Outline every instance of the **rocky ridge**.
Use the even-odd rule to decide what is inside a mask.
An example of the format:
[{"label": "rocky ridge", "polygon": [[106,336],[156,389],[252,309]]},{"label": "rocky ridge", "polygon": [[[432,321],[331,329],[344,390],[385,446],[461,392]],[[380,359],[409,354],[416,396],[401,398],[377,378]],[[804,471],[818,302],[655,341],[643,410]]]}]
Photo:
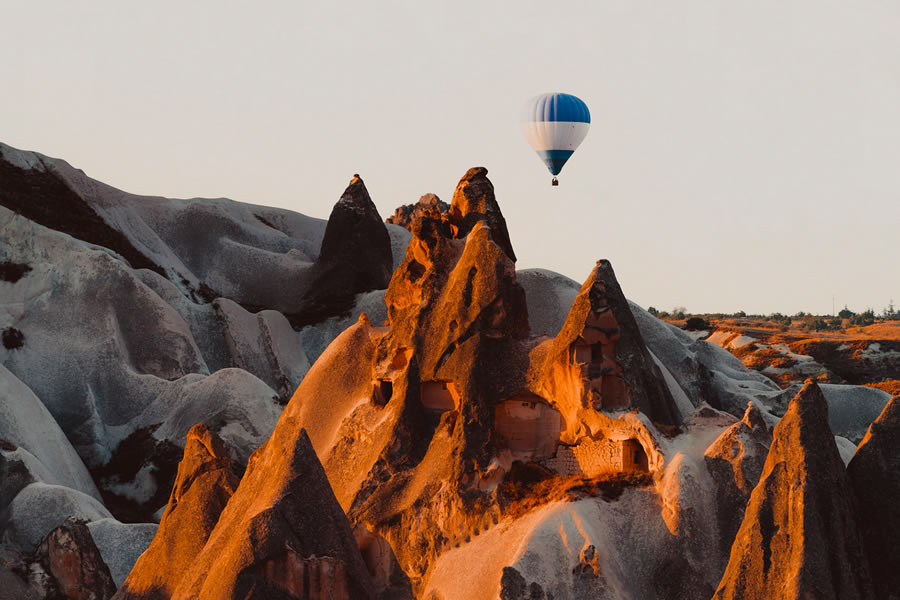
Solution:
[{"label": "rocky ridge", "polygon": [[[9,213],[0,224],[13,245],[0,248],[0,312],[21,343],[0,349],[0,409],[8,418],[0,426],[0,580],[27,586],[23,566],[67,515],[81,516],[100,556],[122,597],[619,598],[709,598],[736,568],[751,574],[756,558],[728,560],[727,551],[757,509],[753,498],[771,477],[764,457],[839,480],[826,440],[840,444],[845,463],[887,400],[822,387],[828,410],[794,409],[800,402],[717,346],[693,339],[626,301],[608,261],[599,261],[583,284],[537,269],[517,271],[510,237],[485,168],[472,168],[460,181],[448,211],[434,206],[415,215],[406,229],[381,226],[361,179],[355,177],[335,208],[333,236],[289,213],[223,201],[138,200],[88,179],[63,162],[2,147],[3,158],[63,208],[74,201],[46,178],[56,178],[157,268],[136,268],[107,237],[87,243],[25,217]],[[344,295],[342,313],[293,331],[290,316],[307,291],[278,299],[253,277],[298,258],[304,247],[303,277],[318,273],[323,290],[335,280],[365,287],[383,282],[390,248],[389,289]],[[844,516],[817,538],[865,564],[879,540],[862,518],[858,545]],[[888,460],[860,461],[856,499],[884,492],[866,481],[876,476],[889,490],[896,467]],[[820,454],[829,460],[785,460],[770,431],[791,432],[804,422],[795,455]],[[59,351],[51,346],[48,323],[65,322],[62,304],[69,303],[91,326],[58,335]],[[883,416],[866,438],[871,456],[890,456],[890,417]],[[130,498],[140,520],[158,506],[161,524],[119,522],[109,513],[128,514],[115,498]],[[848,513],[843,491],[828,505],[816,491],[809,522],[821,512]],[[208,220],[210,235],[196,241],[211,257],[193,256],[186,232]],[[252,250],[282,235],[293,239],[286,258]],[[379,247],[361,272],[339,266],[366,251],[368,238]],[[141,345],[134,331],[159,331],[176,344]],[[136,411],[126,401],[137,389],[157,399]],[[880,593],[892,585],[872,559],[874,584]],[[47,368],[74,355],[105,358]],[[87,594],[109,594],[108,584],[77,587]],[[231,290],[229,297],[205,299],[201,290]],[[60,389],[83,413],[64,412]],[[785,495],[779,490],[762,503],[782,507]],[[251,306],[251,297],[273,300],[265,311]],[[156,531],[156,538],[133,570],[131,565]],[[47,588],[30,587],[26,594],[48,598]],[[154,317],[133,320],[135,305]],[[62,374],[75,375],[74,383],[62,388]],[[816,555],[805,569],[819,573]],[[41,421],[41,436],[27,423]]]}]

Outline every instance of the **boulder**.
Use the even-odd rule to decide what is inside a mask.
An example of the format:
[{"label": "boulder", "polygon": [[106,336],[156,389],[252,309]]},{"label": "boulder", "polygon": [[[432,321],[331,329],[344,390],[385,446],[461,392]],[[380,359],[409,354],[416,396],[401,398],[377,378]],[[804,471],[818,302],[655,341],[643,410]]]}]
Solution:
[{"label": "boulder", "polygon": [[42,596],[49,598],[62,598],[76,600],[107,600],[112,597],[116,590],[116,586],[85,522],[74,518],[69,518],[49,533],[40,545],[29,567],[29,576],[32,581],[32,587],[42,591]]}]

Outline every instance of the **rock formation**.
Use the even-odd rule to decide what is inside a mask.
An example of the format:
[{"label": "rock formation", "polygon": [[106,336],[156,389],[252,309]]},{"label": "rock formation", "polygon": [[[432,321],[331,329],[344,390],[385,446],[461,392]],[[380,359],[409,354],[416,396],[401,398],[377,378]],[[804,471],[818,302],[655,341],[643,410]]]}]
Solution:
[{"label": "rock formation", "polygon": [[154,540],[135,564],[133,570],[115,597],[120,599],[137,598],[151,599],[171,597],[191,563],[204,547],[225,506],[237,487],[239,480],[233,469],[231,451],[222,440],[205,425],[199,424],[191,428],[187,435],[184,452],[170,497]]},{"label": "rock formation", "polygon": [[282,419],[281,426],[253,457],[237,491],[228,503],[202,552],[198,556],[175,596],[194,597],[264,597],[280,589],[298,595],[344,598],[363,598],[372,596],[370,581],[345,515],[336,501],[305,431],[288,417]]},{"label": "rock formation", "polygon": [[[307,429],[338,498],[351,520],[390,545],[400,566],[420,589],[436,556],[493,527],[498,520],[532,505],[529,489],[542,486],[547,496],[536,503],[567,497],[567,488],[580,485],[578,477],[614,476],[628,471],[647,478],[663,467],[651,421],[676,424],[681,417],[657,367],[647,351],[610,266],[604,260],[587,280],[559,335],[551,339],[530,337],[524,291],[517,282],[509,236],[484,168],[474,168],[461,179],[447,216],[425,215],[412,222],[413,237],[384,297],[388,308],[388,326],[376,327],[364,318],[342,333],[311,369],[283,413]],[[383,567],[368,564],[375,579],[384,579]]]},{"label": "rock formation", "polygon": [[417,219],[424,216],[428,216],[435,219],[441,219],[444,214],[449,210],[450,206],[434,194],[429,193],[420,197],[417,203],[404,205],[397,207],[394,215],[388,217],[385,222],[403,227],[408,230],[411,230],[412,223]]},{"label": "rock formation", "polygon": [[727,561],[729,552],[744,516],[744,511],[753,490],[759,481],[771,442],[771,435],[758,408],[750,402],[742,420],[727,428],[706,450],[704,458],[708,470],[715,483],[715,487],[720,545],[719,552],[722,557],[722,567]]},{"label": "rock formation", "polygon": [[900,396],[896,396],[888,403],[881,414],[872,424],[857,450],[847,469],[859,508],[859,523],[865,549],[871,568],[876,597],[888,599],[900,598],[900,550],[897,543],[900,538],[900,455]]},{"label": "rock formation", "polygon": [[102,559],[87,527],[83,521],[70,518],[54,529],[40,545],[28,568],[28,574],[33,588],[39,590],[42,597],[78,600],[106,600],[112,597],[116,589],[108,568]]},{"label": "rock formation", "polygon": [[306,292],[300,300],[299,306],[288,315],[295,328],[321,321],[330,316],[339,315],[349,311],[356,295],[362,292],[385,288],[390,280],[392,271],[391,239],[361,178],[355,175],[333,209],[325,231],[319,255],[312,268]]},{"label": "rock formation", "polygon": [[467,171],[458,184],[453,196],[448,218],[454,229],[454,238],[463,239],[480,221],[484,221],[493,233],[493,240],[514,264],[516,260],[509,237],[505,220],[495,199],[493,185],[487,177],[488,170],[483,167],[473,167]]},{"label": "rock formation", "polygon": [[773,439],[759,483],[753,491],[731,551],[729,563],[715,595],[718,600],[733,598],[771,598],[864,599],[873,598],[870,576],[857,524],[855,502],[849,480],[828,425],[828,408],[821,391],[814,382],[808,381],[791,402],[787,412],[773,432]]},{"label": "rock formation", "polygon": [[[222,200],[137,197],[104,185],[59,160],[0,146],[0,254],[0,596],[56,595],[64,587],[82,596],[111,593],[100,564],[104,562],[121,598],[375,598],[379,600],[515,598],[709,598],[725,569],[729,542],[736,539],[720,595],[761,594],[781,581],[814,594],[865,597],[865,562],[851,522],[852,506],[814,388],[792,403],[774,383],[720,347],[694,339],[626,301],[608,261],[599,261],[583,284],[540,268],[516,272],[512,242],[485,168],[472,168],[460,179],[449,208],[432,195],[395,213],[404,226],[382,224],[360,178],[353,178],[327,222],[286,211]],[[860,451],[853,484],[860,504],[897,494],[892,411],[886,411]],[[823,385],[831,430],[856,442],[887,401],[880,391]],[[896,561],[883,539],[896,539],[895,529],[861,521],[879,592],[894,586],[888,566]],[[88,538],[55,528],[73,514],[86,522]],[[762,463],[772,427],[786,414],[769,457],[774,464]],[[51,572],[50,539],[59,564],[88,566]],[[864,516],[882,513],[895,523],[891,507],[878,505]],[[806,537],[782,535],[799,522]],[[840,438],[846,461],[856,447]]]}]

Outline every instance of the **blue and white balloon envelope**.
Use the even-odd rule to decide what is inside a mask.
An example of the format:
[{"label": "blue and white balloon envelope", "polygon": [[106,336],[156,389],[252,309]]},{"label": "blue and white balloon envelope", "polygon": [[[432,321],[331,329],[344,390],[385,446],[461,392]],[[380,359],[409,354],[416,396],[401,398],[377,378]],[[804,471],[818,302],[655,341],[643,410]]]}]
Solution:
[{"label": "blue and white balloon envelope", "polygon": [[535,97],[526,103],[522,116],[521,125],[525,138],[545,164],[552,175],[558,175],[567,161],[586,136],[590,125],[590,113],[586,104],[576,96],[563,93],[547,93]]}]

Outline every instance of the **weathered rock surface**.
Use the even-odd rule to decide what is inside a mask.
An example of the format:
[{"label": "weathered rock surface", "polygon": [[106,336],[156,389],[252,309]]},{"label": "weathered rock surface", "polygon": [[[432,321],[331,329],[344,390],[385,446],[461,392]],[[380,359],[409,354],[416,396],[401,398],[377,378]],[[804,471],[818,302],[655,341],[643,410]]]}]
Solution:
[{"label": "weathered rock surface", "polygon": [[288,317],[296,328],[349,312],[357,294],[385,288],[390,280],[393,269],[392,240],[359,176],[354,177],[333,209],[326,228],[319,255],[310,272],[308,285],[296,308],[290,311]]},{"label": "weathered rock surface", "polygon": [[759,481],[771,443],[771,435],[758,407],[750,402],[742,420],[727,428],[706,450],[704,456],[707,469],[714,482],[718,532],[720,541],[718,550],[723,570],[727,562],[729,552],[744,516],[744,511],[753,490]]},{"label": "weathered rock surface", "polygon": [[[51,414],[32,390],[0,363],[0,440],[4,440],[7,447],[0,459],[0,464],[15,461],[23,464],[33,474],[28,479],[28,483],[35,481],[67,486],[100,500],[100,495],[82,461]],[[14,484],[11,479],[4,477],[0,486],[0,512],[12,498]],[[18,460],[11,455],[16,448],[20,449]],[[13,473],[7,473],[8,478],[14,477]],[[17,487],[22,490],[24,484]]]},{"label": "weathered rock surface", "polygon": [[900,547],[897,542],[900,538],[900,444],[900,396],[896,396],[885,407],[881,414],[872,424],[857,450],[847,469],[859,509],[859,523],[865,549],[871,568],[876,597],[889,599],[900,598]]},{"label": "weathered rock surface", "polygon": [[741,526],[737,534],[726,571],[715,594],[715,599],[738,598],[797,598],[838,599],[873,598],[872,585],[857,523],[855,503],[851,486],[828,425],[828,407],[820,389],[814,382],[809,381],[791,402],[787,412],[773,432],[773,440],[759,483],[753,491]]},{"label": "weathered rock surface", "polygon": [[40,545],[29,566],[29,574],[31,586],[41,591],[41,597],[52,599],[93,600],[106,600],[112,597],[116,590],[116,586],[85,523],[71,517],[49,533]]},{"label": "weathered rock surface", "polygon": [[87,526],[103,560],[106,564],[117,588],[121,587],[138,559],[149,547],[158,529],[157,523],[123,523],[113,518],[88,521]]},{"label": "weathered rock surface", "polygon": [[439,197],[432,193],[428,193],[420,197],[417,202],[413,204],[401,205],[395,209],[395,214],[387,218],[385,222],[389,224],[393,224],[404,228],[410,231],[413,222],[420,217],[427,216],[431,218],[440,219],[450,209],[450,205],[440,200]]},{"label": "weathered rock surface", "polygon": [[[66,436],[52,435],[44,425],[33,431],[31,442],[22,437],[30,427],[18,427],[21,445],[35,448],[34,454],[61,438],[60,444],[72,446],[100,483],[104,497],[124,519],[146,519],[165,501],[180,451],[166,453],[167,446],[178,448],[191,424],[204,420],[218,431],[227,426],[226,435],[244,460],[269,434],[279,412],[277,393],[247,371],[227,367],[211,374],[183,318],[120,260],[60,233],[46,229],[0,207],[0,232],[9,242],[0,251],[15,260],[32,265],[32,270],[15,283],[0,282],[0,315],[13,322],[25,333],[25,345],[14,350],[0,347],[4,392],[2,410],[11,414],[32,405],[48,410]],[[60,483],[96,496],[96,489],[74,457],[62,450],[51,452]],[[22,420],[12,418],[3,427],[10,428]],[[135,435],[143,442],[121,448],[126,441],[136,442]]]},{"label": "weathered rock surface", "polygon": [[239,479],[233,468],[231,451],[220,437],[210,431],[206,425],[200,424],[191,428],[187,435],[184,452],[167,506],[153,541],[136,563],[116,596],[121,599],[134,598],[170,598],[193,561],[204,547],[222,512],[238,485]]},{"label": "weathered rock surface", "polygon": [[108,518],[112,516],[105,506],[93,497],[64,486],[35,482],[23,488],[0,514],[0,542],[25,552],[32,552],[50,532],[68,517],[73,516],[86,521]]},{"label": "weathered rock surface", "polygon": [[559,333],[554,339],[552,356],[571,347],[575,348],[575,360],[585,363],[585,373],[589,383],[590,404],[595,408],[614,411],[637,408],[655,422],[674,426],[681,421],[681,415],[660,370],[648,351],[634,317],[617,281],[611,265],[607,260],[600,260],[582,286]]},{"label": "weathered rock surface", "polygon": [[495,197],[493,185],[487,177],[488,170],[483,167],[472,167],[459,182],[452,198],[448,220],[454,226],[454,238],[459,239],[465,238],[478,222],[485,221],[492,234],[493,240],[513,263],[517,260],[510,241],[506,223]]},{"label": "weathered rock surface", "polygon": [[[343,333],[318,358],[286,408],[282,419],[294,418],[305,427],[331,481],[336,496],[353,522],[387,543],[418,594],[425,590],[431,566],[439,556],[491,529],[502,517],[526,513],[532,505],[563,498],[584,477],[633,470],[636,482],[646,481],[663,468],[652,419],[677,422],[680,416],[660,372],[646,348],[608,263],[591,275],[580,299],[569,313],[565,331],[554,338],[530,337],[525,294],[516,277],[508,235],[483,169],[471,169],[461,181],[448,216],[424,215],[411,224],[413,237],[385,295],[387,326],[378,327],[363,317]],[[392,565],[366,560],[375,581],[385,581]],[[596,357],[575,356],[575,343],[596,344]],[[597,399],[605,395],[609,403],[591,401],[591,378],[597,385]]]},{"label": "weathered rock surface", "polygon": [[739,418],[743,415],[748,401],[775,396],[781,393],[779,386],[762,374],[749,370],[731,353],[713,344],[690,337],[686,332],[651,315],[634,303],[630,303],[631,309],[643,337],[650,351],[667,369],[695,406],[705,402],[717,409],[726,411]]},{"label": "weathered rock surface", "polygon": [[173,598],[264,598],[295,597],[361,599],[374,597],[371,581],[345,515],[336,500],[305,431],[288,415],[284,415],[269,440],[252,458],[238,488],[228,501],[207,541],[176,587]]}]

